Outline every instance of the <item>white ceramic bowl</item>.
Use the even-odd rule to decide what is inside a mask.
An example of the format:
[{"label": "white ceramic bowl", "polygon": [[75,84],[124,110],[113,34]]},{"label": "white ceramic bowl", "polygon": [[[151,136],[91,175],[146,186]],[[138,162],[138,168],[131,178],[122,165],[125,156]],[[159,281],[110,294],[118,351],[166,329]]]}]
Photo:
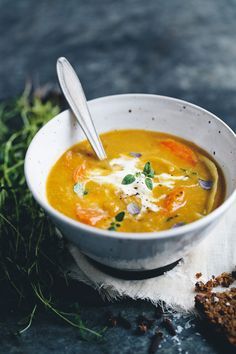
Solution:
[{"label": "white ceramic bowl", "polygon": [[163,96],[139,94],[128,94],[100,98],[90,101],[89,107],[99,134],[115,129],[145,129],[173,134],[196,143],[214,157],[224,171],[227,186],[225,202],[203,219],[181,227],[165,231],[148,233],[126,233],[103,230],[89,226],[71,219],[51,207],[46,198],[45,187],[47,176],[52,166],[63,153],[72,145],[84,139],[84,135],[74,117],[69,110],[62,112],[48,123],[36,134],[27,151],[25,162],[25,172],[27,183],[35,199],[49,215],[57,226],[68,239],[78,246],[81,251],[91,258],[105,265],[124,270],[149,270],[165,266],[181,258],[193,247],[201,241],[215,225],[236,198],[236,137],[234,133],[224,122],[204,109],[184,101]]}]

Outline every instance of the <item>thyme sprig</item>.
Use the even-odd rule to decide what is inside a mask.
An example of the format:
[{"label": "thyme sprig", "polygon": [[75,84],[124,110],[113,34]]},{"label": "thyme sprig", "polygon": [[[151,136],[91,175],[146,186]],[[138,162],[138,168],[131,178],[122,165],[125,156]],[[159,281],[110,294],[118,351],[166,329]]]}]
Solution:
[{"label": "thyme sprig", "polygon": [[54,285],[60,280],[66,288],[69,282],[67,275],[63,269],[61,261],[66,253],[63,242],[57,235],[56,229],[44,212],[33,199],[31,194],[27,187],[23,169],[25,153],[30,142],[38,130],[50,119],[60,112],[60,107],[52,100],[46,100],[32,94],[29,86],[27,86],[22,96],[11,102],[0,104],[0,286],[2,290],[7,288],[7,298],[12,297],[15,308],[19,303],[28,306],[27,313],[31,310],[26,327],[18,331],[23,334],[31,325],[36,314],[43,308],[58,316],[68,324],[79,329],[81,334],[87,333],[97,338],[102,335],[86,327],[80,318],[78,310],[69,315],[61,311],[55,304],[57,296]]},{"label": "thyme sprig", "polygon": [[120,223],[122,222],[125,216],[125,212],[123,211],[119,212],[116,216],[115,214],[115,221],[112,221],[108,229],[110,231],[117,231],[117,227],[120,227],[121,225]]}]

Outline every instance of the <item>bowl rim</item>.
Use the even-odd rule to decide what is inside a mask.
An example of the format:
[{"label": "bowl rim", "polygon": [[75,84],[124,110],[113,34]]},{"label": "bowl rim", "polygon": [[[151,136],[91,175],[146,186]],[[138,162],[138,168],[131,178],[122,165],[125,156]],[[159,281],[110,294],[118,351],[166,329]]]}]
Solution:
[{"label": "bowl rim", "polygon": [[[130,232],[111,231],[99,228],[82,223],[65,215],[52,207],[49,203],[44,201],[34,190],[33,185],[31,182],[30,171],[28,167],[28,163],[34,141],[39,132],[45,129],[46,131],[48,124],[55,120],[60,116],[71,111],[68,109],[61,112],[44,125],[34,136],[26,152],[24,166],[24,171],[27,185],[37,203],[50,215],[55,219],[59,220],[76,228],[82,232],[84,231],[98,237],[103,237],[107,236],[114,239],[130,239],[143,240],[164,238],[167,239],[178,237],[180,235],[193,232],[206,226],[223,214],[230,206],[236,198],[236,188],[222,204],[203,218],[177,228],[169,229],[161,231],[132,233]],[[126,94],[122,94],[103,96],[88,101],[89,105],[94,104],[98,101],[126,98],[142,97],[157,98],[164,100],[173,101],[196,109],[211,116],[215,120],[219,121],[236,139],[236,135],[232,129],[222,120],[212,113],[201,107],[184,100],[172,97],[152,94],[134,93],[130,93]]]}]

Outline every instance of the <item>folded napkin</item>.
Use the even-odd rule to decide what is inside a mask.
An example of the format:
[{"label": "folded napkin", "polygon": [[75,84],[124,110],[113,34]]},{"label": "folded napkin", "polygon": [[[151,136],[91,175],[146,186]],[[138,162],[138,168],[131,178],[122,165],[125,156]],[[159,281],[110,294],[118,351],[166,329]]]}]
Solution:
[{"label": "folded napkin", "polygon": [[199,272],[203,274],[200,280],[206,281],[213,275],[217,275],[223,272],[229,272],[233,270],[236,264],[236,204],[234,204],[205,239],[186,256],[176,267],[162,275],[154,278],[142,280],[122,280],[106,274],[99,270],[91,263],[87,259],[74,245],[70,244],[69,248],[74,260],[73,264],[68,265],[72,277],[89,285],[96,289],[103,295],[110,299],[114,299],[127,296],[133,299],[145,299],[151,301],[154,305],[163,301],[170,307],[179,311],[192,311],[194,307],[194,284],[197,282],[195,274]]}]

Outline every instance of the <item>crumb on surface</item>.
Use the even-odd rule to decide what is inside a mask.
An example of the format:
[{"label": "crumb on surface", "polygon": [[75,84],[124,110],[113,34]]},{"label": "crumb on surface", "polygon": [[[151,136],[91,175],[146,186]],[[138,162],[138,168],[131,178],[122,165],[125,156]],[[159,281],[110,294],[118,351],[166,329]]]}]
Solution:
[{"label": "crumb on surface", "polygon": [[198,280],[202,275],[202,274],[203,273],[199,272],[195,274],[195,276]]}]

